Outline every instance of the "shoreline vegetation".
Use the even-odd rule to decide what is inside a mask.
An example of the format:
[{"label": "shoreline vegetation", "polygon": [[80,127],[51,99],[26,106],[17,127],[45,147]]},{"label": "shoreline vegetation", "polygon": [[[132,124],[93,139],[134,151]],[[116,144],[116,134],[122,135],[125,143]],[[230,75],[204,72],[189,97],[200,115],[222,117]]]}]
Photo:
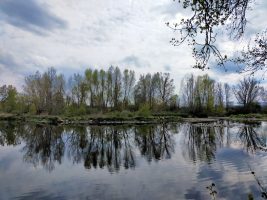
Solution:
[{"label": "shoreline vegetation", "polygon": [[124,69],[122,72],[119,67],[110,67],[108,70],[87,68],[83,74],[74,74],[67,80],[63,74],[58,74],[55,68],[48,68],[46,72],[41,73],[37,71],[35,74],[27,76],[22,84],[23,91],[19,92],[13,85],[4,85],[0,87],[0,120],[7,120],[43,123],[58,124],[62,123],[67,124],[148,124],[166,122],[181,122],[179,121],[201,122],[206,121],[211,122],[220,119],[228,119],[240,121],[258,121],[267,119],[267,93],[257,80],[252,77],[241,79],[238,84],[232,86],[218,82],[212,79],[207,74],[200,76],[188,75],[183,78],[180,85],[180,92],[176,94],[174,80],[169,73],[165,73],[157,72],[153,73],[141,74],[136,81],[135,71]]},{"label": "shoreline vegetation", "polygon": [[236,122],[252,123],[256,123],[262,121],[267,121],[267,115],[261,114],[232,115],[227,117],[217,116],[212,116],[200,118],[201,117],[181,116],[181,114],[165,113],[152,114],[148,116],[139,116],[133,112],[131,116],[123,116],[117,113],[111,113],[90,115],[76,116],[49,115],[38,115],[20,114],[0,113],[0,121],[5,121],[33,123],[39,124],[66,125],[77,125],[81,124],[88,125],[116,125],[147,124],[170,123],[182,122],[197,123],[208,123],[217,122],[221,120],[226,120]]}]

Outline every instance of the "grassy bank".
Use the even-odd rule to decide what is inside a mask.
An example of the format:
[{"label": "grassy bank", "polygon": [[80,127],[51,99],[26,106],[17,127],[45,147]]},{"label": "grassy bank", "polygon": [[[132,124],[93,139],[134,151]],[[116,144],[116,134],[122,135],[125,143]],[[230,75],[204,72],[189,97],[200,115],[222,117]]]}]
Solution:
[{"label": "grassy bank", "polygon": [[236,115],[232,115],[228,117],[216,116],[202,118],[187,116],[183,114],[177,113],[159,113],[149,114],[143,115],[137,112],[126,112],[112,112],[103,114],[103,113],[94,114],[88,115],[72,116],[58,115],[60,116],[46,115],[37,115],[23,114],[25,115],[18,114],[14,114],[0,113],[0,121],[14,121],[27,122],[49,124],[86,124],[90,125],[121,124],[152,124],[170,122],[180,122],[203,123],[214,122],[220,120],[228,120],[240,122],[266,121],[267,121],[267,115],[263,114],[250,114],[242,115],[244,114]]},{"label": "grassy bank", "polygon": [[59,115],[61,116],[43,115],[31,115],[27,114],[23,115],[11,114],[3,114],[5,113],[0,114],[0,120],[5,121],[15,121],[32,122],[36,123],[59,124],[92,124],[96,125],[109,124],[146,124],[153,123],[174,122],[178,122],[182,120],[180,116],[166,115],[162,116],[156,115],[149,115],[143,116],[136,113],[126,114],[122,112],[111,112],[113,113],[99,114],[90,115],[72,116],[67,116]]}]

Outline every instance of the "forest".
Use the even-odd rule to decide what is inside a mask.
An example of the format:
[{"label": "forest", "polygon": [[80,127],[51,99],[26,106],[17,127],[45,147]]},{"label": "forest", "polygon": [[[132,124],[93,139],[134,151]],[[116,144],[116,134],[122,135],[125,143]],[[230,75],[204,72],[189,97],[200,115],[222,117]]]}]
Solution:
[{"label": "forest", "polygon": [[111,66],[108,70],[86,69],[84,74],[74,74],[66,80],[63,74],[58,74],[55,68],[49,68],[43,73],[37,72],[26,77],[23,86],[23,91],[19,92],[13,85],[4,85],[0,87],[0,113],[24,114],[37,115],[53,115],[76,116],[94,114],[116,113],[120,115],[133,116],[136,114],[144,116],[149,116],[154,114],[165,113],[180,115],[186,117],[228,116],[234,114],[263,113],[267,111],[264,105],[267,96],[259,81],[252,76],[244,78],[235,85],[224,84],[216,81],[207,75],[197,76],[189,74],[184,77],[181,82],[179,92],[174,92],[176,91],[173,78],[169,73],[160,73],[162,72],[142,74],[138,77],[136,77],[135,71],[126,69],[122,71],[119,67],[115,67]]}]

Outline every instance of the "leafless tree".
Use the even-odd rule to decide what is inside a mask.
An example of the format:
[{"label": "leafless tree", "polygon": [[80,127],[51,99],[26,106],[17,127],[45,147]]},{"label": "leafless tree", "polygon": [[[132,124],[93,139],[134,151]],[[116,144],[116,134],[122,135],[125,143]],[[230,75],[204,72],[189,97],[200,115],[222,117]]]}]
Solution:
[{"label": "leafless tree", "polygon": [[226,111],[229,107],[231,95],[231,86],[230,88],[229,84],[225,83],[224,86],[224,91],[225,99],[225,103]]},{"label": "leafless tree", "polygon": [[262,71],[265,73],[267,70],[266,66],[267,64],[267,29],[261,34],[257,34],[256,38],[253,40],[248,44],[247,48],[243,49],[238,57],[234,59],[235,62],[242,65],[243,67],[245,63],[245,67],[240,69],[240,70],[245,72],[249,72],[253,74],[257,71]]},{"label": "leafless tree", "polygon": [[196,59],[195,68],[203,69],[207,68],[207,65],[211,55],[214,55],[219,65],[223,65],[228,56],[222,55],[216,44],[216,40],[217,32],[218,28],[223,27],[229,32],[230,38],[239,39],[243,34],[245,30],[246,26],[246,14],[249,7],[253,0],[225,0],[221,1],[217,0],[177,0],[185,9],[193,11],[190,17],[181,19],[180,22],[178,22],[171,24],[169,22],[165,23],[172,29],[176,32],[180,32],[180,36],[176,38],[172,38],[170,42],[172,45],[177,46],[186,41],[191,47],[192,45],[193,55]]},{"label": "leafless tree", "polygon": [[181,85],[181,90],[182,102],[182,106],[188,107],[190,110],[194,108],[194,94],[195,82],[195,78],[192,73],[190,76],[187,76],[182,80]]},{"label": "leafless tree", "polygon": [[256,102],[259,96],[260,92],[262,88],[259,85],[259,83],[255,78],[251,77],[247,77],[249,78],[244,78],[244,79],[239,81],[239,82],[233,89],[235,96],[237,100],[240,104],[242,104],[245,109],[249,109],[250,106],[255,102]]},{"label": "leafless tree", "polygon": [[170,99],[171,95],[172,95],[174,90],[173,79],[170,78],[170,74],[168,73],[163,73],[165,74],[160,74],[160,84],[159,91],[161,98],[163,104],[166,105],[168,100]]}]

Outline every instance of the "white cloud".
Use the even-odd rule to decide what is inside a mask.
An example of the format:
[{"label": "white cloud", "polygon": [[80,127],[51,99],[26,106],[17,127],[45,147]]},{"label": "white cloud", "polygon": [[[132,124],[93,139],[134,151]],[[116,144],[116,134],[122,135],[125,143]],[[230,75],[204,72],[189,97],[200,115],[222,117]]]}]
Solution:
[{"label": "white cloud", "polygon": [[[182,17],[186,12],[180,8],[179,4],[170,0],[162,0],[156,1],[148,0],[144,1],[138,0],[100,0],[96,1],[90,0],[70,0],[66,1],[62,0],[38,0],[37,3],[41,5],[45,5],[45,10],[56,19],[65,24],[64,28],[54,28],[45,35],[39,35],[25,29],[0,20],[0,24],[2,28],[0,32],[1,43],[0,44],[0,52],[5,52],[4,55],[9,55],[16,64],[16,74],[10,74],[12,66],[3,63],[1,67],[2,78],[7,83],[17,84],[25,74],[33,73],[37,70],[44,70],[49,67],[53,66],[61,72],[68,74],[76,71],[81,72],[88,67],[103,68],[107,69],[111,65],[118,65],[122,68],[127,68],[134,69],[138,74],[147,72],[166,71],[171,72],[171,76],[175,79],[175,83],[179,85],[181,80],[184,75],[192,72],[196,74],[202,74],[207,73],[192,68],[194,61],[191,55],[191,49],[185,44],[179,47],[174,47],[170,45],[169,40],[176,34],[166,27],[165,22]],[[252,13],[249,17],[248,32],[253,32],[255,28],[254,22],[260,21],[259,26],[260,28],[264,26],[264,20],[260,20],[264,18],[263,8],[258,5],[257,8],[262,16],[257,16]],[[232,50],[238,49],[241,45],[223,38],[222,37],[220,47],[224,51],[230,54]],[[212,71],[207,71],[211,76],[217,80],[228,81],[230,77],[236,80],[238,76],[234,74],[225,76]]]}]

